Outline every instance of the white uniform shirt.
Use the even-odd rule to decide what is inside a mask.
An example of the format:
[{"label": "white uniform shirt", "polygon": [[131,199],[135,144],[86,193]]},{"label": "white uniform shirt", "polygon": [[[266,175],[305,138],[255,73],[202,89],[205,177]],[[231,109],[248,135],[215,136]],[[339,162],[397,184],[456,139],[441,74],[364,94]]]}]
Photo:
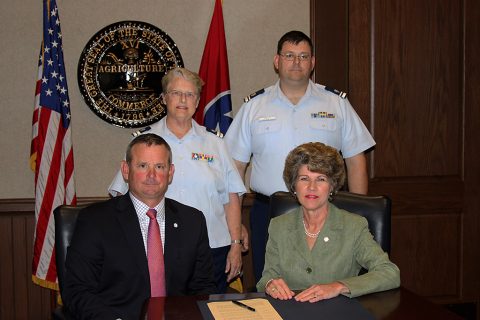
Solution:
[{"label": "white uniform shirt", "polygon": [[365,126],[348,101],[329,91],[324,86],[310,82],[305,93],[297,105],[292,104],[280,89],[279,82],[272,86],[265,89],[265,92],[254,97],[242,106],[228,130],[224,139],[233,158],[244,163],[249,163],[251,155],[252,169],[250,181],[252,190],[268,196],[277,191],[287,190],[283,180],[284,163],[287,155],[292,149],[301,144],[308,142],[321,142],[340,150],[344,158],[352,157],[374,146],[375,142]]},{"label": "white uniform shirt", "polygon": [[[172,183],[169,186],[165,196],[202,211],[206,219],[210,247],[215,248],[230,245],[231,240],[226,220],[225,211],[223,205],[229,203],[229,193],[237,193],[241,195],[247,191],[222,139],[209,132],[192,120],[192,128],[182,139],[178,139],[166,126],[166,117],[152,125],[150,130],[144,133],[154,133],[165,139],[172,149],[173,162],[175,166],[175,171]],[[124,194],[128,191],[128,187],[119,171],[109,187],[108,192],[113,195]]]}]

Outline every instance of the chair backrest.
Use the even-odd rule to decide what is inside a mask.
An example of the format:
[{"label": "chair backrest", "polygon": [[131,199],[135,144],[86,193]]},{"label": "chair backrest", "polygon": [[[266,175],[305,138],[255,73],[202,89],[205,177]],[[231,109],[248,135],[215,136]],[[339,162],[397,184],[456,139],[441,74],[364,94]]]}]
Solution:
[{"label": "chair backrest", "polygon": [[86,207],[86,205],[78,206],[61,205],[54,210],[55,226],[55,240],[56,262],[56,268],[60,291],[62,293],[66,273],[65,264],[67,250],[72,238],[75,228],[78,215],[81,210]]},{"label": "chair backrest", "polygon": [[[366,218],[368,222],[370,232],[373,234],[374,238],[380,245],[385,252],[390,253],[391,241],[391,200],[386,196],[367,196],[348,192],[340,191],[334,197],[332,203],[339,208],[354,213],[358,214]],[[273,194],[270,199],[270,218],[276,217],[289,211],[299,206],[299,202],[288,192],[280,191]]]}]

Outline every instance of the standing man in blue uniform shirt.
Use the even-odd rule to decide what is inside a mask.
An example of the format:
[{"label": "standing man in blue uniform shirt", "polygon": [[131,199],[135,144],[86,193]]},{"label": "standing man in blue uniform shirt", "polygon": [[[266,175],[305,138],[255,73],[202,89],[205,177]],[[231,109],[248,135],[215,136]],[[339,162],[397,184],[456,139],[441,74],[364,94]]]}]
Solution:
[{"label": "standing man in blue uniform shirt", "polygon": [[244,181],[247,164],[251,161],[252,169],[250,187],[256,194],[250,217],[251,227],[251,242],[255,275],[256,281],[260,279],[263,270],[268,220],[269,196],[276,191],[287,190],[282,178],[284,162],[288,152],[297,146],[306,142],[319,141],[340,150],[346,162],[349,191],[364,194],[368,192],[368,180],[366,158],[364,152],[374,146],[375,142],[346,97],[346,93],[317,84],[309,79],[316,63],[311,38],[299,31],[290,31],[280,38],[277,48],[277,53],[274,57],[274,66],[280,78],[274,85],[256,92],[245,99],[245,103],[235,117],[225,137],[225,142]]}]

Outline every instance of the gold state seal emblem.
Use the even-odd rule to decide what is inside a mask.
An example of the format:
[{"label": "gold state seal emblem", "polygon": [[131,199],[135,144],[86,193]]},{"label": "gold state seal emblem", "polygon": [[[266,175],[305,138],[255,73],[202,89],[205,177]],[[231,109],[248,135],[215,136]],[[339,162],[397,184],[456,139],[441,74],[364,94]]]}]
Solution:
[{"label": "gold state seal emblem", "polygon": [[98,32],[89,40],[81,55],[78,66],[78,80],[81,93],[90,109],[104,120],[114,125],[129,128],[142,127],[155,122],[162,118],[167,113],[161,102],[160,96],[162,92],[161,79],[169,70],[175,67],[183,67],[183,61],[180,53],[174,41],[163,31],[149,23],[134,21],[124,21],[109,25]]}]

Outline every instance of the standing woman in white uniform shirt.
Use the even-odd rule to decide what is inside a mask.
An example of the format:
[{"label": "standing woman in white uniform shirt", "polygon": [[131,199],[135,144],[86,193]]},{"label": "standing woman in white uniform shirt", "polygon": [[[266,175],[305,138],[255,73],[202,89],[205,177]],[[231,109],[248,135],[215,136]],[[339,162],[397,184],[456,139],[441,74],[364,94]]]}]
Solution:
[{"label": "standing woman in white uniform shirt", "polygon": [[[167,109],[167,116],[151,126],[147,132],[156,134],[164,138],[172,148],[173,161],[176,169],[175,176],[165,196],[187,205],[194,207],[203,212],[207,222],[208,235],[214,261],[215,279],[219,293],[226,292],[227,282],[241,273],[242,263],[242,239],[246,240],[246,234],[242,234],[240,196],[246,191],[242,180],[226,148],[222,139],[207,131],[205,127],[199,125],[192,118],[198,105],[201,89],[203,82],[197,74],[182,68],[176,68],[169,71],[162,79],[162,97]],[[123,194],[128,191],[128,186],[119,172],[109,188],[109,193],[113,195]]]}]

